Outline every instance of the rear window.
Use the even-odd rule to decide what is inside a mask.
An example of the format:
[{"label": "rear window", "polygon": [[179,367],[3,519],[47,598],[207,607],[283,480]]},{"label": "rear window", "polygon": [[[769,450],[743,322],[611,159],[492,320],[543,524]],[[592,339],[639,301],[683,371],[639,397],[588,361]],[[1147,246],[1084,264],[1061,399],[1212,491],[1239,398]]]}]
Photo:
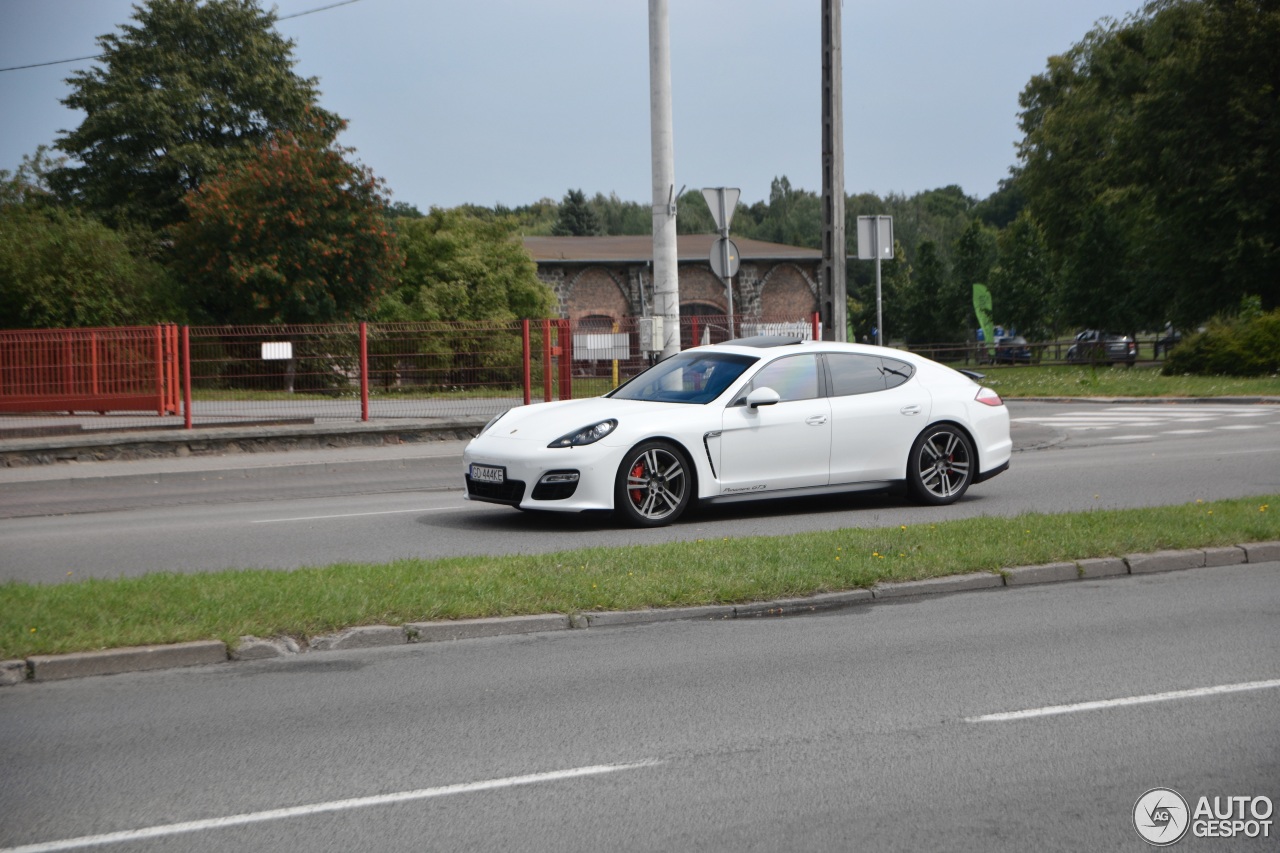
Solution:
[{"label": "rear window", "polygon": [[914,372],[914,367],[905,361],[872,355],[828,353],[826,357],[832,385],[832,396],[847,396],[881,391],[901,385],[910,379]]}]

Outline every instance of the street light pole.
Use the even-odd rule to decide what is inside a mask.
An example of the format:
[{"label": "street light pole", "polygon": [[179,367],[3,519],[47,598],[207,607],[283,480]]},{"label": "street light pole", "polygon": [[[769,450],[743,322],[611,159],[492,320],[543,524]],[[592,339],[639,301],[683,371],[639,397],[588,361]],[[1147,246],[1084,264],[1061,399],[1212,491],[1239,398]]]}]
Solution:
[{"label": "street light pole", "polygon": [[661,357],[666,358],[679,352],[680,344],[676,204],[674,181],[673,127],[671,99],[670,52],[668,16],[668,0],[649,0],[649,30],[650,52],[652,207],[653,223],[653,278],[655,313],[662,318],[662,339]]}]

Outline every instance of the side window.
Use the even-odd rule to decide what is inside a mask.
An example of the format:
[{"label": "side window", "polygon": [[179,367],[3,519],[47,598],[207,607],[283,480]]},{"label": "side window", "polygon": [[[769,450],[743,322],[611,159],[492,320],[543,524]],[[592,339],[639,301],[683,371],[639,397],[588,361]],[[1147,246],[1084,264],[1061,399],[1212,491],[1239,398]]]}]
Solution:
[{"label": "side window", "polygon": [[881,358],[887,388],[894,388],[908,381],[914,373],[914,367],[906,362],[890,358]]},{"label": "side window", "polygon": [[883,390],[887,388],[880,357],[849,354],[830,353],[826,356],[831,378],[833,396],[847,396]]},{"label": "side window", "polygon": [[906,362],[897,359],[866,355],[828,353],[826,357],[831,379],[833,396],[847,396],[874,392],[896,387],[908,381],[914,373],[914,368]]},{"label": "side window", "polygon": [[816,355],[807,354],[781,358],[767,365],[757,374],[735,402],[734,405],[744,404],[747,393],[756,388],[767,387],[772,389],[780,395],[780,402],[818,398],[818,372]]}]

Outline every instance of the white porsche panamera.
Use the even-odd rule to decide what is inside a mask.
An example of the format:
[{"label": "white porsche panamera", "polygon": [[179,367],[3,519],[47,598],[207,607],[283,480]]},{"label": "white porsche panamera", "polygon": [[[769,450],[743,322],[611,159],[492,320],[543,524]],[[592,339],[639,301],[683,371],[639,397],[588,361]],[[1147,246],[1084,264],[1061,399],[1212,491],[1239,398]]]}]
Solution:
[{"label": "white porsche panamera", "polygon": [[760,336],[686,350],[655,365],[604,396],[515,407],[493,419],[464,450],[466,498],[532,510],[567,511],[610,510],[633,526],[657,526],[672,523],[694,502],[715,502],[902,488],[916,501],[939,506],[956,502],[969,487],[1007,470],[1012,452],[1008,412],[999,396],[967,375],[917,355],[873,346]]}]

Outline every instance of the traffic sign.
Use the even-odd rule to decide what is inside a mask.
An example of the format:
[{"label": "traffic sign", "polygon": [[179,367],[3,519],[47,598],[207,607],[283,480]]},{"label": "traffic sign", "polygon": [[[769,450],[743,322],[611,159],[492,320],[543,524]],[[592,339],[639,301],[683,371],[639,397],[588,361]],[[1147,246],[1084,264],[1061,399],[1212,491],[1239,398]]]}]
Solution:
[{"label": "traffic sign", "polygon": [[858,231],[858,259],[863,260],[890,260],[894,259],[893,242],[893,222],[891,216],[859,216],[857,221]]},{"label": "traffic sign", "polygon": [[740,195],[740,188],[705,188],[701,190],[710,211],[718,232],[723,235],[727,235]]},{"label": "traffic sign", "polygon": [[713,244],[710,253],[710,262],[713,272],[722,279],[726,280],[736,274],[740,265],[738,248],[732,240],[726,237],[718,238]]}]

